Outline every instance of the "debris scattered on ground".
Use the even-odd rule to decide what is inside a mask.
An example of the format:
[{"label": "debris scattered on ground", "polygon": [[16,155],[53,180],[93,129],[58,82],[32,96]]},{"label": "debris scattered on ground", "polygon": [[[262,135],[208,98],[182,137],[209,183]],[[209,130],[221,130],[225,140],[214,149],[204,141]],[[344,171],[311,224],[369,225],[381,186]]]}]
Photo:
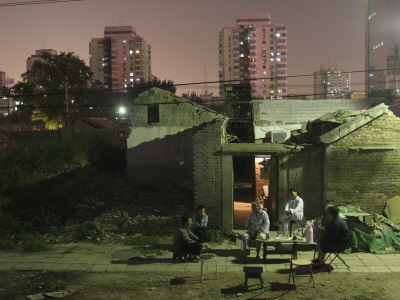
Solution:
[{"label": "debris scattered on ground", "polygon": [[71,296],[72,295],[76,293],[77,293],[77,291],[71,290],[65,291],[67,290],[59,290],[61,291],[50,292],[46,292],[44,295],[47,297],[56,299],[60,299]]},{"label": "debris scattered on ground", "polygon": [[43,293],[37,293],[39,294],[31,295],[27,296],[27,299],[36,300],[46,299],[45,298],[42,294]]},{"label": "debris scattered on ground", "polygon": [[170,280],[170,282],[171,285],[179,285],[187,283],[185,282],[187,281],[183,278],[177,277]]}]

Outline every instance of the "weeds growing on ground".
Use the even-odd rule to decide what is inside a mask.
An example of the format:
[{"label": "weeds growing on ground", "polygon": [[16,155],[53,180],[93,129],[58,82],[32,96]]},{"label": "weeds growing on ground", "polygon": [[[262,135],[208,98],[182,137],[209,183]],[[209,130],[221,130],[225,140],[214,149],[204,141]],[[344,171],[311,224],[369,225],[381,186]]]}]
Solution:
[{"label": "weeds growing on ground", "polygon": [[212,242],[220,244],[229,237],[224,233],[224,231],[219,228],[212,228],[207,231],[208,235],[209,241]]},{"label": "weeds growing on ground", "polygon": [[159,244],[161,240],[161,238],[160,236],[152,235],[148,235],[136,234],[135,236],[131,236],[126,238],[125,240],[125,244],[131,246],[154,246]]},{"label": "weeds growing on ground", "polygon": [[131,246],[135,246],[141,248],[141,252],[144,256],[148,257],[153,256],[158,256],[162,255],[164,251],[162,251],[159,247],[159,245],[161,241],[161,237],[156,235],[147,235],[137,234],[134,236],[130,236],[125,239],[125,244]]}]

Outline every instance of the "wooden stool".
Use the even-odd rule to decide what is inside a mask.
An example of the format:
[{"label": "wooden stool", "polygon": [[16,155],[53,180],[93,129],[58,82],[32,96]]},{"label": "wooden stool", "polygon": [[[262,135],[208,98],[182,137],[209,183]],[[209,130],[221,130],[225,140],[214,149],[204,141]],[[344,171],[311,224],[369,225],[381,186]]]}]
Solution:
[{"label": "wooden stool", "polygon": [[247,290],[248,286],[248,278],[259,278],[262,289],[263,287],[263,280],[262,275],[263,271],[263,267],[244,267],[243,270],[245,273],[245,287]]},{"label": "wooden stool", "polygon": [[216,267],[217,279],[219,279],[218,267],[217,263],[216,256],[212,254],[202,254],[199,256],[201,260],[201,282],[203,282],[204,272],[205,267],[204,266],[206,260],[213,259],[215,262]]}]

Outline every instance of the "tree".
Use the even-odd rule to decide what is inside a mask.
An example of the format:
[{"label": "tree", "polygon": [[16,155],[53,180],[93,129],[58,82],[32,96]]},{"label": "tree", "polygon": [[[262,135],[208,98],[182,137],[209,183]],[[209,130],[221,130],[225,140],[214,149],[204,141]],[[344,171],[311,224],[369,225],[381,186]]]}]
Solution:
[{"label": "tree", "polygon": [[160,79],[156,78],[153,79],[153,80],[145,82],[135,83],[133,87],[128,88],[129,97],[132,99],[136,99],[140,93],[146,92],[147,91],[154,87],[156,87],[161,89],[166,90],[174,94],[175,94],[176,90],[176,88],[173,81],[171,80],[167,80],[165,79],[161,81]]},{"label": "tree", "polygon": [[197,94],[195,91],[190,92],[188,91],[187,93],[184,93],[183,92],[182,97],[188,99],[193,102],[200,103],[198,104],[203,104],[204,102],[204,100],[198,95]]},{"label": "tree", "polygon": [[96,89],[98,85],[93,78],[93,74],[83,60],[72,53],[61,52],[59,55],[51,55],[45,52],[42,56],[42,60],[35,61],[31,69],[21,75],[23,80],[15,85],[12,92],[15,96],[23,98],[24,107],[31,113],[31,119],[34,121],[43,121],[48,129],[56,129],[65,125],[77,111],[74,106],[84,105],[89,102],[92,92]]}]

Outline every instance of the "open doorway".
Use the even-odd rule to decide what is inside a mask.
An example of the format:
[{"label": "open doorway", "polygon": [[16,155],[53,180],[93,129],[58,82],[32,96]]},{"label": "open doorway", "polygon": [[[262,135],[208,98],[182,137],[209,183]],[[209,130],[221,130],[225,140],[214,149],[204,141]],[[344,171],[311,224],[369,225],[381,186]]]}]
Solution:
[{"label": "open doorway", "polygon": [[247,218],[251,212],[251,202],[258,200],[260,203],[262,208],[266,209],[271,222],[276,221],[276,159],[270,155],[251,155],[253,156],[239,157],[233,157],[234,183],[234,220],[233,225],[234,229],[245,229],[245,223]]},{"label": "open doorway", "polygon": [[234,209],[234,229],[244,229],[246,220],[251,211],[251,202],[253,202],[256,196],[255,192],[255,188],[254,157],[250,156],[234,156],[233,159],[234,183],[233,189]]}]

